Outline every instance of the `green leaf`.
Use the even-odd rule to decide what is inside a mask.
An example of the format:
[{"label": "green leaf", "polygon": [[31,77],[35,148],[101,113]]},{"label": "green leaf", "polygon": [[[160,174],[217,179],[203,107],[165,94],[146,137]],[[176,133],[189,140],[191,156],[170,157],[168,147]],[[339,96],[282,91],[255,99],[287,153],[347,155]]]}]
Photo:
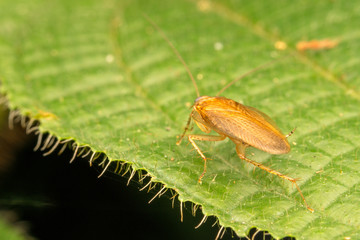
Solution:
[{"label": "green leaf", "polygon": [[7,215],[11,215],[11,213],[2,212],[2,216],[0,219],[0,226],[1,236],[3,239],[14,240],[18,240],[27,239],[24,233],[22,233],[23,229],[20,229],[20,227],[13,226],[10,224],[9,224],[7,219],[3,219],[3,216],[7,214]]},{"label": "green leaf", "polygon": [[[147,171],[155,182],[161,182],[168,188],[175,189],[181,201],[190,201],[200,205],[204,214],[218,217],[220,224],[233,229],[239,236],[243,236],[253,227],[268,231],[276,238],[294,236],[298,239],[320,239],[359,238],[360,218],[359,169],[360,121],[359,117],[360,83],[357,53],[360,49],[358,28],[360,5],[354,1],[280,1],[154,1],[32,1],[14,2],[7,0],[0,3],[1,14],[0,23],[0,76],[3,84],[1,91],[7,95],[11,109],[18,109],[23,114],[40,120],[41,132],[48,132],[60,139],[73,138],[77,144],[90,146],[93,151],[104,152],[111,161],[121,160],[132,164],[133,169]],[[196,79],[201,95],[213,96],[230,81],[261,64],[290,55],[282,60],[239,81],[224,92],[224,96],[254,107],[270,115],[285,133],[297,126],[296,133],[289,138],[293,150],[287,155],[271,155],[255,149],[247,149],[248,157],[289,176],[302,179],[298,183],[309,205],[316,210],[312,214],[306,209],[298,192],[290,183],[259,169],[254,168],[237,157],[234,144],[228,140],[215,143],[199,142],[199,146],[212,161],[208,161],[208,170],[201,185],[197,180],[203,169],[203,160],[185,143],[176,147],[176,138],[182,131],[190,112],[189,108],[196,97],[196,92],[184,68],[157,31],[143,17],[143,13],[147,14],[166,34],[184,58]],[[340,42],[334,49],[298,52],[295,48],[297,41],[331,39]],[[286,44],[286,50],[276,50],[275,44]]]}]

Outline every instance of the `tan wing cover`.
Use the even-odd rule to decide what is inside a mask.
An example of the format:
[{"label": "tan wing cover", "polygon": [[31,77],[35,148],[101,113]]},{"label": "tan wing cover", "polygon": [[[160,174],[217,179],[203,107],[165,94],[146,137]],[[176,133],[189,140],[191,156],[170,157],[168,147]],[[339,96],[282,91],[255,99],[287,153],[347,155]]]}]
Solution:
[{"label": "tan wing cover", "polygon": [[195,103],[194,108],[202,118],[202,123],[220,134],[225,135],[234,141],[241,141],[261,150],[274,154],[283,154],[290,151],[290,146],[286,138],[275,124],[270,117],[254,108],[245,106],[230,99],[222,97],[210,97],[204,96],[198,98]]}]

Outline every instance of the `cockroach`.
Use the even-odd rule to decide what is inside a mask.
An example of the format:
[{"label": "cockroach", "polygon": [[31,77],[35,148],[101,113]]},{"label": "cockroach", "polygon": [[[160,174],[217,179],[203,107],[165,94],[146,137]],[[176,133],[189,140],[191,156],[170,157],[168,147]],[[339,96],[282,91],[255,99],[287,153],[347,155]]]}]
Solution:
[{"label": "cockroach", "polygon": [[[246,148],[250,146],[272,154],[287,154],[290,150],[290,145],[286,138],[293,134],[295,129],[285,136],[269,116],[255,108],[241,104],[231,99],[218,96],[225,90],[239,80],[252,73],[273,63],[274,61],[267,63],[255,68],[232,81],[217,93],[215,97],[205,96],[200,95],[196,82],[188,66],[177,50],[164,33],[148,16],[143,15],[161,35],[163,39],[167,42],[177,57],[181,62],[185,68],[193,84],[197,94],[197,97],[194,103],[185,128],[183,133],[175,144],[180,145],[182,139],[186,136],[194,148],[204,161],[204,167],[203,171],[199,177],[198,182],[201,183],[206,171],[207,159],[194,140],[205,141],[221,141],[228,138],[235,143],[236,148],[236,152],[239,158],[263,170],[289,181],[295,185],[305,204],[308,210],[312,212],[314,211],[307,203],[297,183],[298,179],[290,177],[250,159],[246,157],[245,152]],[[200,129],[207,134],[214,130],[219,136],[212,135],[186,134],[193,120]]]},{"label": "cockroach", "polygon": [[317,40],[305,41],[301,41],[296,44],[296,48],[298,51],[313,50],[317,50],[330,49],[335,47],[338,45],[338,41],[336,40],[325,39],[321,40]]}]

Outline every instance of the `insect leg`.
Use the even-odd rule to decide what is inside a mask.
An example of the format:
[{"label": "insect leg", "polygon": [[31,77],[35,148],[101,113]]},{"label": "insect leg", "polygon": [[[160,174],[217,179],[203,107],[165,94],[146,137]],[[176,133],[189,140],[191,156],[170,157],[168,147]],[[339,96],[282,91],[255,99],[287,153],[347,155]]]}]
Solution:
[{"label": "insect leg", "polygon": [[191,113],[188,120],[185,128],[183,133],[180,137],[180,138],[176,143],[176,145],[180,145],[182,140],[184,137],[186,133],[189,129],[192,117],[192,113]]},{"label": "insect leg", "polygon": [[198,180],[199,183],[201,183],[201,181],[206,172],[206,162],[207,160],[203,153],[202,153],[200,149],[196,144],[194,140],[207,141],[221,141],[225,139],[227,137],[223,135],[218,136],[206,135],[188,135],[188,139],[189,141],[193,146],[196,151],[197,151],[204,161],[204,169]]},{"label": "insect leg", "polygon": [[306,206],[309,211],[314,212],[314,211],[307,203],[296,181],[297,181],[297,179],[290,177],[287,176],[277,171],[265,166],[260,163],[254,161],[245,157],[245,148],[243,144],[241,143],[237,143],[236,146],[236,150],[238,155],[241,159],[246,161],[261,169],[266,171],[279,177],[287,180],[293,183],[296,187],[304,202]]}]

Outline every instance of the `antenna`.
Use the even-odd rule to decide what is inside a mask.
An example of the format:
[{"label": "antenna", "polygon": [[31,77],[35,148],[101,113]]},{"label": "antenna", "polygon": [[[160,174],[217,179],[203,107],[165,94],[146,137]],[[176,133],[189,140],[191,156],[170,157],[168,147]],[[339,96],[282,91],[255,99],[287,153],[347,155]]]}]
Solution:
[{"label": "antenna", "polygon": [[291,55],[288,55],[279,59],[273,60],[263,64],[243,74],[236,78],[232,81],[229,83],[216,94],[216,96],[218,96],[222,93],[228,88],[235,83],[245,77],[259,70],[267,67],[279,61],[289,57]]},{"label": "antenna", "polygon": [[195,88],[197,95],[197,97],[200,97],[200,94],[195,80],[188,66],[177,50],[167,37],[166,35],[155,22],[151,20],[149,16],[144,13],[143,14],[144,18],[161,34],[162,38],[166,41],[185,68]]}]

